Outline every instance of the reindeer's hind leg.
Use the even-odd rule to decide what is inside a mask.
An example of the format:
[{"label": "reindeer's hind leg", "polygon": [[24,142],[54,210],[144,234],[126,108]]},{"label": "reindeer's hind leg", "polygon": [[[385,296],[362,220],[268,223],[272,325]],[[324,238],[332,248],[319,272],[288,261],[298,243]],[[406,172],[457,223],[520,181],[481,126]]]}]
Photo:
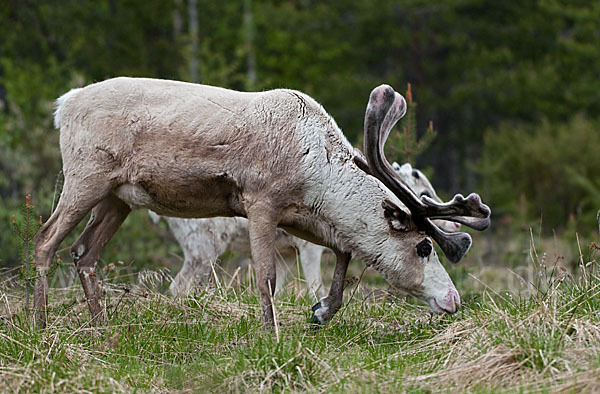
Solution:
[{"label": "reindeer's hind leg", "polygon": [[249,232],[252,257],[256,267],[257,278],[257,282],[260,294],[260,301],[262,312],[263,323],[270,327],[274,327],[275,323],[272,302],[276,287],[276,255],[275,242],[278,219],[273,207],[267,202],[260,202],[246,208],[248,219]]},{"label": "reindeer's hind leg", "polygon": [[127,204],[111,194],[97,204],[93,209],[89,220],[83,232],[70,249],[73,260],[76,265],[92,318],[95,322],[104,322],[106,318],[105,310],[101,305],[102,291],[99,285],[96,272],[96,264],[101,252],[131,211]]},{"label": "reindeer's hind leg", "polygon": [[64,186],[58,205],[49,220],[40,228],[34,240],[35,244],[35,263],[37,270],[37,276],[34,289],[34,310],[38,326],[45,327],[46,323],[46,311],[48,300],[48,283],[47,274],[51,263],[60,244],[64,239],[96,204],[111,190],[108,184],[101,188],[101,182],[87,183],[78,183],[72,179],[67,177]]}]

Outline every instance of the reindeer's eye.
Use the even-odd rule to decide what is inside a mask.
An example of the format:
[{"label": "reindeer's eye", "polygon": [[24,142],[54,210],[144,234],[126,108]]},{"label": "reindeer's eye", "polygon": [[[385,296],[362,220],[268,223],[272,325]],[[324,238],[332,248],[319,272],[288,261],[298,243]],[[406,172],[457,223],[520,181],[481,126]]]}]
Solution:
[{"label": "reindeer's eye", "polygon": [[427,190],[425,190],[420,193],[420,197],[426,196],[427,197],[432,198],[432,197],[431,193]]},{"label": "reindeer's eye", "polygon": [[420,177],[418,170],[414,169],[412,171],[412,176],[417,179],[421,178]]},{"label": "reindeer's eye", "polygon": [[416,247],[418,256],[421,257],[428,257],[431,253],[433,248],[430,240],[429,239],[425,239],[419,243]]}]

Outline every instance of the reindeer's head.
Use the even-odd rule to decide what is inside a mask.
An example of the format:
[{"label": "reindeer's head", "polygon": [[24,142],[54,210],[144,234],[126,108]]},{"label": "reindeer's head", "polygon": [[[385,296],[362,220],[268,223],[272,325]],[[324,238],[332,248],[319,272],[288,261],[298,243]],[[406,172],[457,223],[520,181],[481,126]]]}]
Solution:
[{"label": "reindeer's head", "polygon": [[386,84],[374,89],[371,93],[365,116],[365,138],[364,143],[366,163],[357,158],[357,164],[384,184],[397,196],[404,206],[400,206],[389,200],[385,200],[382,205],[383,215],[388,223],[388,237],[384,250],[395,251],[397,257],[387,256],[383,259],[387,262],[376,267],[389,283],[427,302],[433,311],[438,313],[455,312],[460,304],[460,298],[451,280],[441,264],[433,246],[432,239],[436,241],[449,260],[456,263],[466,254],[471,244],[471,237],[465,233],[447,233],[439,229],[431,220],[438,219],[464,224],[478,230],[483,230],[489,226],[490,209],[482,203],[477,194],[472,194],[465,198],[461,195],[456,195],[449,203],[442,203],[431,196],[424,195],[419,198],[389,163],[385,157],[383,146],[393,126],[406,113],[406,103],[403,97]]},{"label": "reindeer's head", "polygon": [[[393,161],[392,167],[402,178],[406,183],[419,198],[426,197],[433,199],[436,203],[442,203],[442,200],[438,196],[430,182],[423,172],[417,169],[412,167],[410,163],[405,163],[401,166],[397,163]],[[443,220],[434,220],[434,223],[444,231],[449,232],[456,232],[460,230],[461,225],[455,222]]]}]

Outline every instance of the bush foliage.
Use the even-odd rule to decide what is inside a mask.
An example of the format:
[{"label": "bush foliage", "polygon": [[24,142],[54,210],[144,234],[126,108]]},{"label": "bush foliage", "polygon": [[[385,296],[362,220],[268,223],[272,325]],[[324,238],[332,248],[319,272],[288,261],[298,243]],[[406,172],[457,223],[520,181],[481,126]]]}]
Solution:
[{"label": "bush foliage", "polygon": [[596,213],[600,206],[600,127],[597,121],[590,120],[581,114],[566,123],[552,123],[544,120],[537,126],[506,125],[489,132],[485,136],[479,168],[483,187],[488,201],[495,209],[495,215],[520,220],[522,225],[542,220],[545,231],[562,229],[574,221],[579,228],[587,233],[596,228]]}]

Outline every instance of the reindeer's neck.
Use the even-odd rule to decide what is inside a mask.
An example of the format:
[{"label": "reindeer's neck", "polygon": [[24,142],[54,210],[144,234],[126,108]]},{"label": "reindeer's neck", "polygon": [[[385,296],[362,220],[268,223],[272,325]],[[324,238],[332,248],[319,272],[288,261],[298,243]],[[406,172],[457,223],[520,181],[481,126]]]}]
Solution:
[{"label": "reindeer's neck", "polygon": [[[305,162],[306,192],[304,199],[304,227],[324,244],[345,252],[351,252],[353,256],[369,264],[378,264],[381,260],[381,251],[389,237],[388,226],[383,214],[382,202],[387,198],[402,207],[402,203],[380,182],[359,169],[353,162],[353,148],[338,130],[336,136],[314,141],[310,150],[316,152],[315,157],[307,157]],[[325,148],[326,154],[317,154]]]},{"label": "reindeer's neck", "polygon": [[332,179],[319,203],[320,207],[320,215],[323,221],[331,226],[330,234],[334,243],[343,251],[351,252],[355,258],[362,260],[368,264],[378,264],[381,250],[389,237],[388,224],[383,215],[382,203],[386,198],[395,201],[395,197],[388,194],[384,186],[378,181],[352,165],[350,170],[345,171]]}]

